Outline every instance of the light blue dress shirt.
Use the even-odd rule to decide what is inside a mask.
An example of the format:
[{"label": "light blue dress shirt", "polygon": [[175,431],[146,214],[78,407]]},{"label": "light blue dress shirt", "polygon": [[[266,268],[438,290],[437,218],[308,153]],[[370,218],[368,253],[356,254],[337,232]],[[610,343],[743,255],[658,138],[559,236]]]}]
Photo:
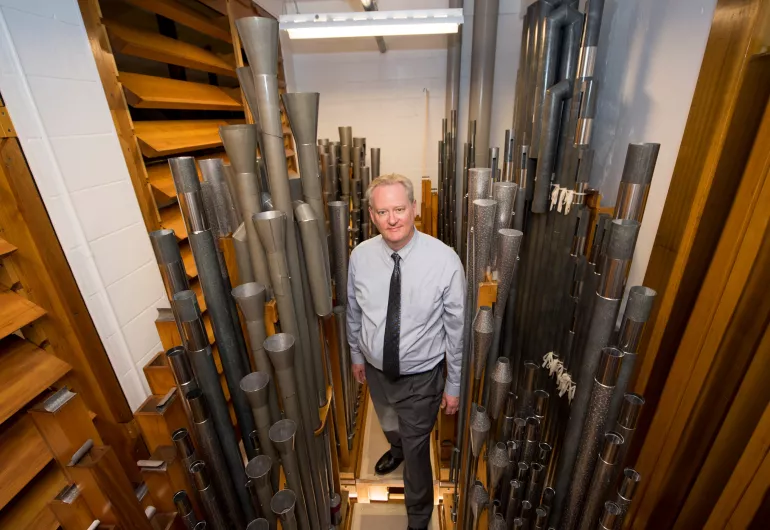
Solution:
[{"label": "light blue dress shirt", "polygon": [[[432,370],[445,356],[447,361],[447,377],[445,391],[449,396],[459,396],[460,389],[466,280],[460,259],[452,249],[440,241],[415,229],[413,237],[398,253],[401,259],[401,315],[399,353],[401,374],[414,374]],[[391,276],[394,268],[393,251],[379,235],[358,245],[351,254],[348,271],[347,335],[353,364],[362,364],[366,361],[381,370],[387,309]]]}]

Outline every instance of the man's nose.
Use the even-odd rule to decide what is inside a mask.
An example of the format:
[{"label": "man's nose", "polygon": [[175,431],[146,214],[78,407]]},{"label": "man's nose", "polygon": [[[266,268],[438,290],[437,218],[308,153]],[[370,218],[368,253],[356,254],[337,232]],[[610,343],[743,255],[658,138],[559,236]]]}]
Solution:
[{"label": "man's nose", "polygon": [[396,215],[392,212],[389,212],[388,217],[388,222],[390,225],[394,225],[396,224],[398,220]]}]

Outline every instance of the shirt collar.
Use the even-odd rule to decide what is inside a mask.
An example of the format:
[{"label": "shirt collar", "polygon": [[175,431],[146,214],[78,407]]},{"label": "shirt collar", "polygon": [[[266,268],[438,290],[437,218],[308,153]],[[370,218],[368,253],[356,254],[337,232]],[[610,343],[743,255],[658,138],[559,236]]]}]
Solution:
[{"label": "shirt collar", "polygon": [[[408,256],[412,250],[415,246],[418,239],[421,235],[419,231],[415,227],[414,233],[410,241],[406,245],[396,252],[400,257],[402,261],[406,260]],[[391,257],[394,252],[387,244],[383,237],[382,242],[383,248],[390,262]]]}]

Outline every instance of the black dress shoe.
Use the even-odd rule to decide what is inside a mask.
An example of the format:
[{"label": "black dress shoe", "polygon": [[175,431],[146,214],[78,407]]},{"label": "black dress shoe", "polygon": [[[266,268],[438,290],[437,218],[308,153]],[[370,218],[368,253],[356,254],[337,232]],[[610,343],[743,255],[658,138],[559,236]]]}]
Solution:
[{"label": "black dress shoe", "polygon": [[393,456],[390,450],[389,450],[378,460],[375,466],[375,473],[378,475],[386,475],[392,472],[403,462],[404,458],[397,458]]},{"label": "black dress shoe", "polygon": [[427,527],[423,528],[419,528],[419,529],[411,527],[408,527],[408,530],[427,530]]}]

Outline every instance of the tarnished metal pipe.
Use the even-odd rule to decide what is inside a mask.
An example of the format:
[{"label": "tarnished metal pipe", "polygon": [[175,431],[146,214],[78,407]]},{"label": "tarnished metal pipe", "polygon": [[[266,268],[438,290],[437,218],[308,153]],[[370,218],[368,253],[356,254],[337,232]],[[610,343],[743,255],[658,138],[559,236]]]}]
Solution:
[{"label": "tarnished metal pipe", "polygon": [[[245,469],[246,475],[250,480],[250,492],[254,501],[260,508],[261,515],[267,520],[270,529],[276,530],[276,518],[271,509],[271,501],[275,488],[272,484],[272,479],[273,473],[278,467],[278,461],[264,454],[251,459],[246,465]],[[268,437],[268,445],[272,446]]]},{"label": "tarnished metal pipe", "polygon": [[635,144],[631,143],[628,147],[623,171],[618,190],[613,217],[617,219],[629,219],[641,222],[646,203],[650,185],[654,171],[661,144],[653,143]]},{"label": "tarnished metal pipe", "polygon": [[348,272],[349,248],[348,244],[349,238],[349,208],[347,202],[341,201],[334,201],[328,204],[331,232],[332,254],[334,267],[333,272],[335,291],[336,304],[339,306],[347,306],[347,290]]},{"label": "tarnished metal pipe", "polygon": [[[172,440],[176,449],[177,455],[185,472],[188,486],[193,495],[197,495],[190,467],[198,459],[192,437],[187,428],[180,428],[172,433]],[[191,422],[194,427],[194,423],[191,417]],[[187,401],[185,397],[185,402]]]},{"label": "tarnished metal pipe", "polygon": [[[168,300],[172,302],[175,293],[189,289],[189,281],[186,273],[177,241],[174,231],[169,229],[163,229],[150,232],[149,236],[159,269]],[[174,311],[173,303],[172,305],[172,311]]]},{"label": "tarnished metal pipe", "polygon": [[228,530],[230,526],[220,508],[220,500],[214,486],[210,481],[207,471],[206,465],[203,461],[199,460],[192,464],[190,470],[193,475],[198,492],[206,517],[206,528],[210,527],[213,530]]},{"label": "tarnished metal pipe", "polygon": [[469,511],[470,512],[469,523],[472,519],[472,527],[464,526],[462,528],[473,528],[474,530],[478,530],[479,522],[484,510],[486,509],[490,501],[489,495],[480,481],[475,481],[475,482],[470,490]]},{"label": "tarnished metal pipe", "polygon": [[347,336],[346,311],[346,307],[338,304],[333,310],[336,327],[336,331],[338,359],[341,373],[343,403],[346,416],[344,419],[346,423],[349,440],[340,440],[340,443],[352,443],[353,425],[353,403],[354,399],[352,382],[351,365],[349,346]]},{"label": "tarnished metal pipe", "polygon": [[516,479],[511,480],[505,517],[506,521],[510,522],[509,528],[512,528],[512,521],[519,515],[521,503],[524,500],[525,488],[524,484]]},{"label": "tarnished metal pipe", "polygon": [[614,526],[609,529],[621,530],[623,521],[629,509],[639,483],[641,476],[638,472],[631,468],[626,468],[623,473],[623,476],[617,490],[614,503],[619,507]]},{"label": "tarnished metal pipe", "polygon": [[333,310],[329,268],[325,253],[329,251],[326,242],[325,231],[321,232],[318,222],[322,223],[325,217],[322,210],[320,215],[308,204],[302,203],[297,205],[295,212],[301,238],[303,252],[305,259],[315,315],[319,317],[327,317]]},{"label": "tarnished metal pipe", "polygon": [[241,223],[233,233],[232,239],[235,252],[239,284],[254,282],[255,278],[251,262],[250,251],[245,223]]},{"label": "tarnished metal pipe", "polygon": [[280,414],[274,421],[270,408],[269,397],[275,394],[275,387],[269,373],[260,371],[249,374],[243,378],[240,384],[241,389],[246,395],[249,401],[256,425],[257,434],[263,454],[268,456],[274,464],[271,475],[273,491],[278,489],[279,475],[278,456],[269,437],[269,430],[271,425],[280,419]]},{"label": "tarnished metal pipe", "polygon": [[[617,462],[620,470],[625,463],[625,460],[634,436],[638,420],[645,402],[644,398],[638,394],[629,393],[624,395],[623,402],[613,429],[623,437],[624,442],[619,451]],[[613,417],[608,415],[608,420],[612,421]]]},{"label": "tarnished metal pipe", "polygon": [[271,508],[274,514],[277,515],[281,522],[281,526],[282,530],[297,530],[297,521],[295,517],[296,495],[292,490],[284,489],[276,493],[271,501]]},{"label": "tarnished metal pipe", "polygon": [[596,526],[596,530],[611,530],[617,527],[618,516],[620,515],[620,509],[617,504],[607,500],[604,504],[603,512],[601,518]]},{"label": "tarnished metal pipe", "polygon": [[500,497],[500,487],[504,472],[508,465],[508,455],[506,443],[498,442],[491,447],[488,452],[487,463],[488,482],[490,499],[494,500]]},{"label": "tarnished metal pipe", "polygon": [[194,511],[188,495],[185,490],[180,490],[175,493],[173,499],[179,517],[187,530],[194,530],[198,522],[198,520]]},{"label": "tarnished metal pipe", "polygon": [[489,146],[490,125],[492,106],[495,60],[499,5],[499,0],[474,0],[474,6],[472,40],[469,109],[469,121],[475,121],[477,126],[475,166],[484,166]]},{"label": "tarnished metal pipe", "polygon": [[604,435],[604,445],[598,456],[587,494],[579,526],[580,530],[592,530],[599,519],[603,503],[613,482],[620,448],[623,444],[623,437],[616,433],[609,432]]},{"label": "tarnished metal pipe", "polygon": [[296,511],[297,517],[301,528],[309,528],[309,520],[306,511],[306,505],[299,464],[295,451],[295,437],[297,430],[297,425],[292,419],[284,419],[272,426],[270,430],[270,438],[278,449],[280,454],[285,477],[290,489],[295,493],[297,506]]}]

